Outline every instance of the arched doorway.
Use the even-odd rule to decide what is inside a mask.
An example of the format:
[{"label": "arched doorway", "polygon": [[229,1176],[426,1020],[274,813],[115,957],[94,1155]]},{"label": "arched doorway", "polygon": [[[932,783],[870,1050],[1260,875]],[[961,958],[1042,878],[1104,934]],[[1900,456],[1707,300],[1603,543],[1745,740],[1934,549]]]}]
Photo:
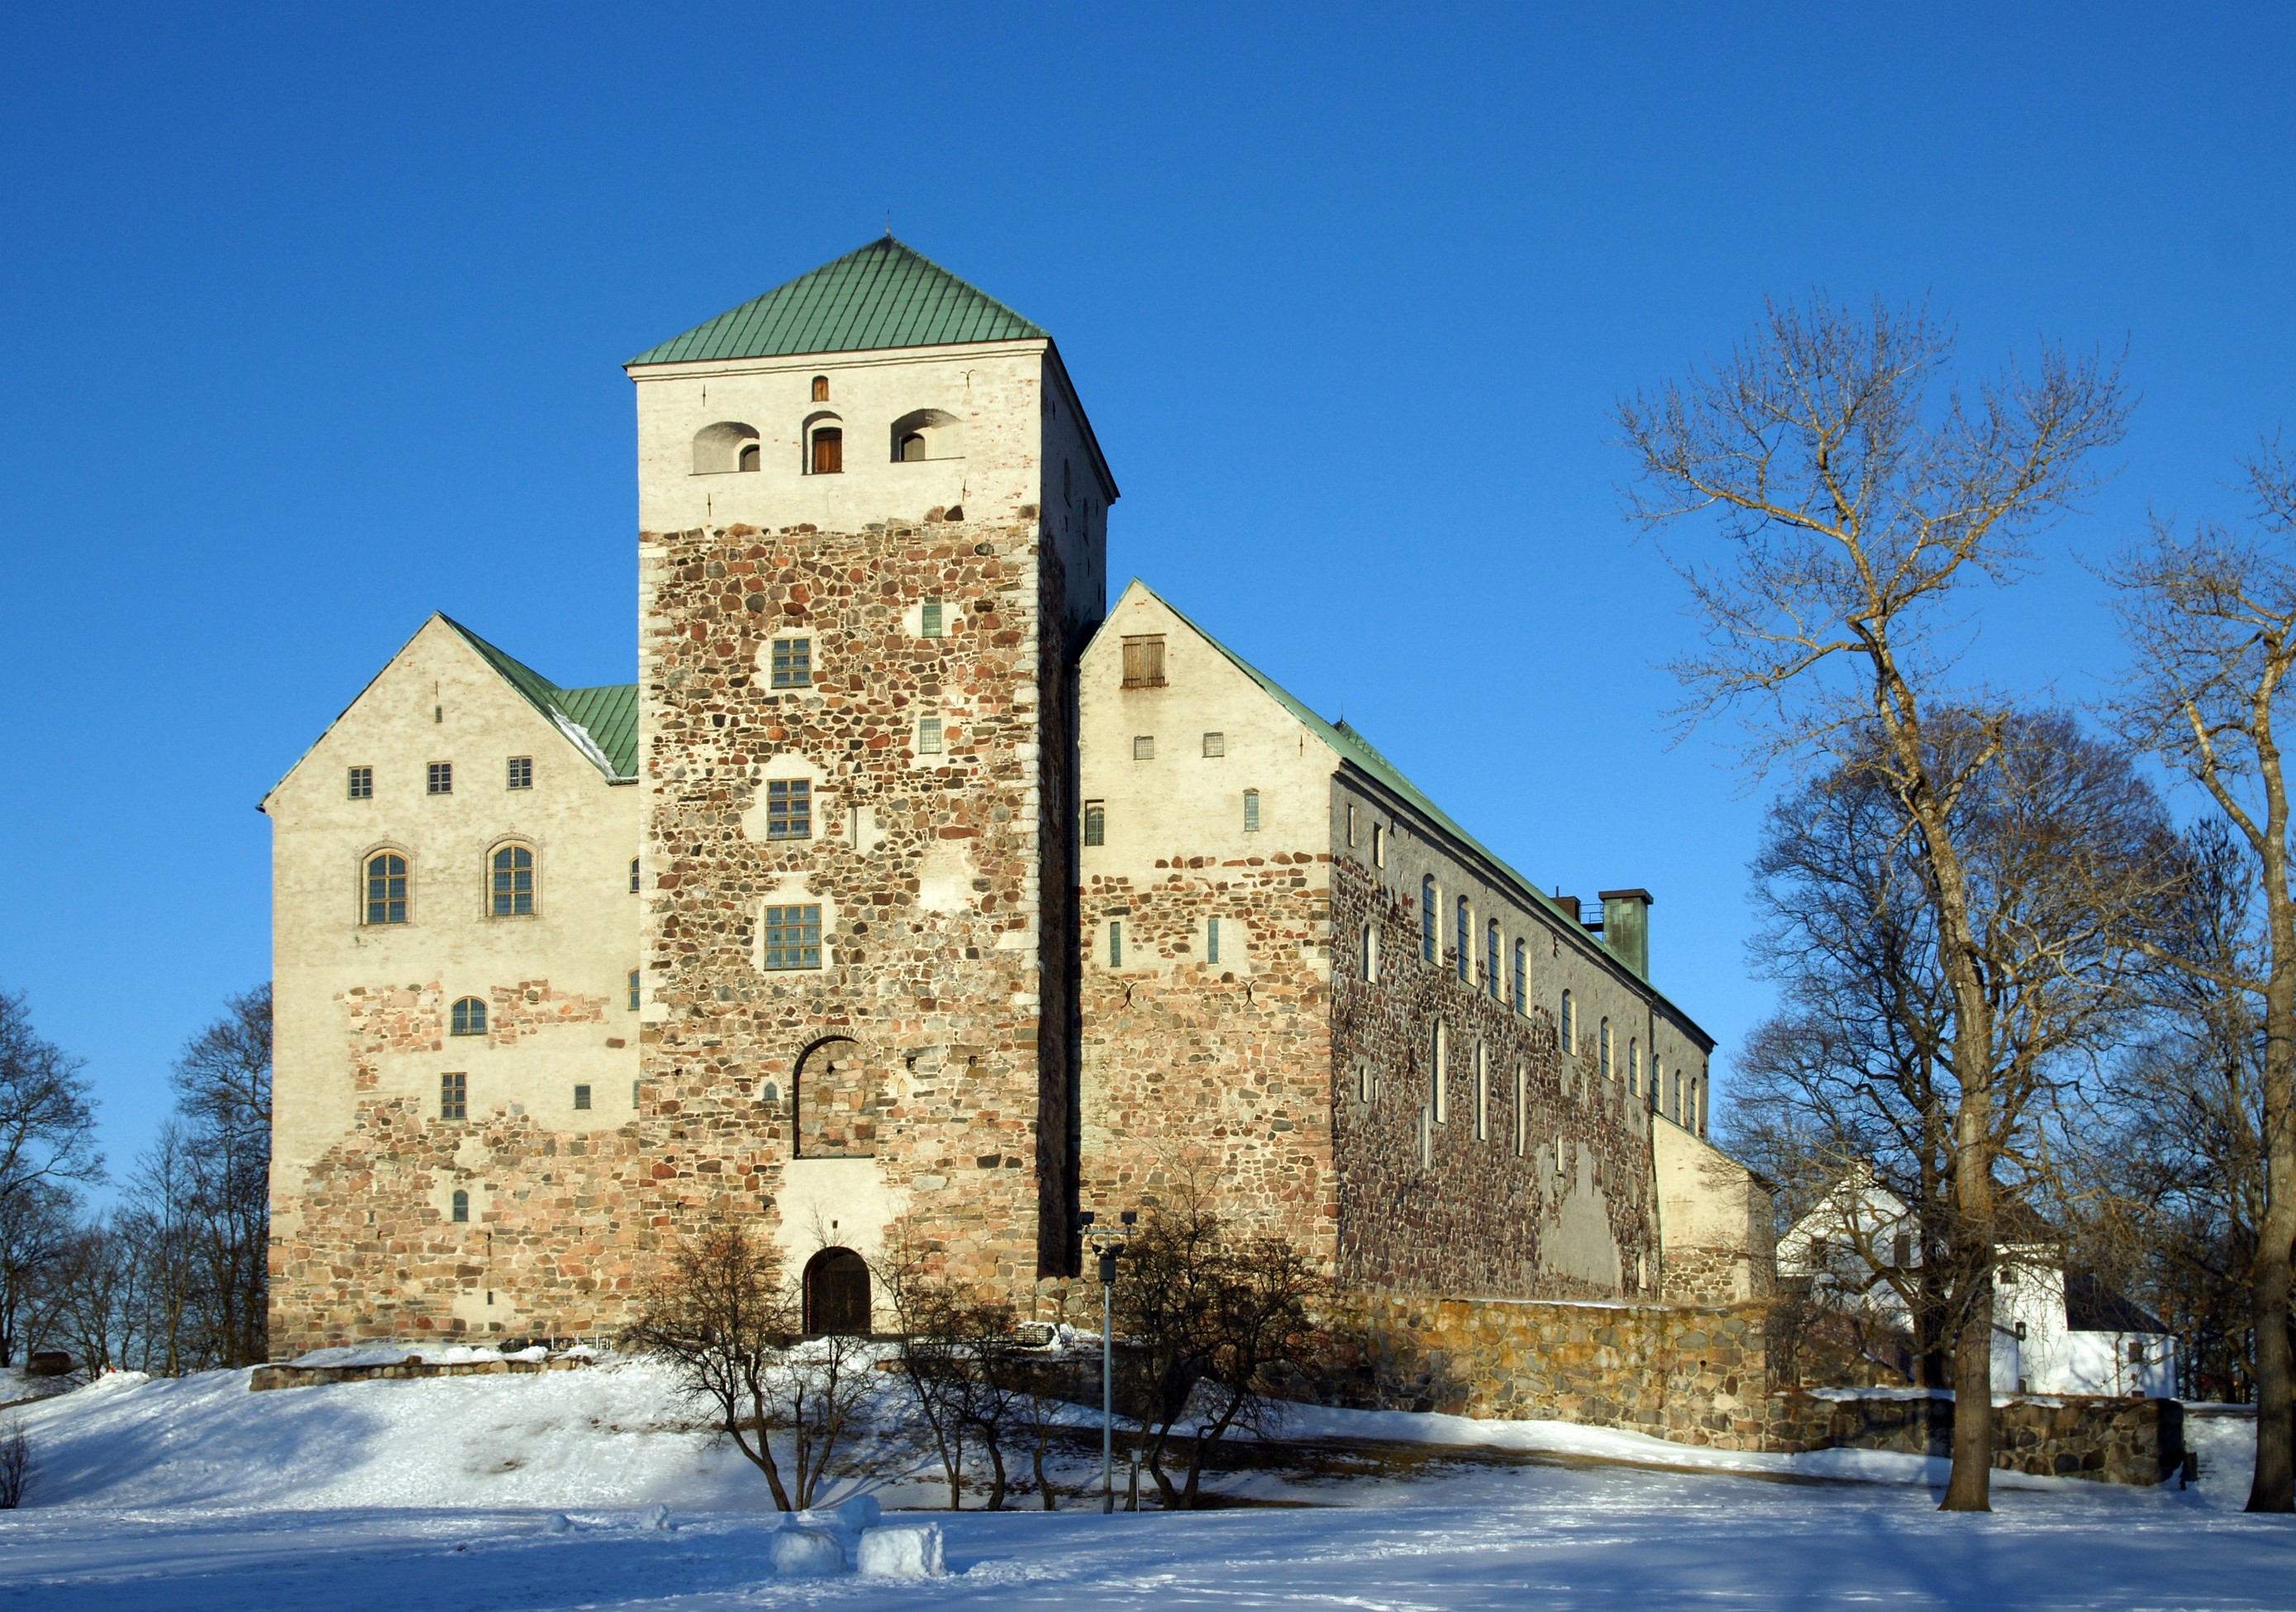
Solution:
[{"label": "arched doorway", "polygon": [[808,1262],[804,1273],[804,1326],[808,1335],[834,1334],[865,1336],[871,1330],[871,1291],[869,1269],[861,1256],[849,1248],[834,1247],[822,1250]]}]

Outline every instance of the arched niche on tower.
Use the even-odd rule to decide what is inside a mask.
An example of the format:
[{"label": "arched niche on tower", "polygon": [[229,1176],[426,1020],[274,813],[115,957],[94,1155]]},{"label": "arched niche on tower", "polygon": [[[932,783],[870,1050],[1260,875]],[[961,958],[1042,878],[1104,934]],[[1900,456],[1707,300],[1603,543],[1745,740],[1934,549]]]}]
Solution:
[{"label": "arched niche on tower", "polygon": [[832,1035],[813,1042],[800,1057],[791,1080],[792,1123],[796,1156],[800,1158],[864,1158],[875,1156],[890,1092],[889,1062],[859,1040]]},{"label": "arched niche on tower", "polygon": [[937,408],[922,408],[905,414],[893,422],[890,428],[890,457],[893,464],[963,458],[965,453],[963,424],[955,415]]},{"label": "arched niche on tower", "polygon": [[740,422],[718,422],[703,427],[693,439],[693,473],[697,474],[729,473],[758,468],[759,434],[754,427]]}]

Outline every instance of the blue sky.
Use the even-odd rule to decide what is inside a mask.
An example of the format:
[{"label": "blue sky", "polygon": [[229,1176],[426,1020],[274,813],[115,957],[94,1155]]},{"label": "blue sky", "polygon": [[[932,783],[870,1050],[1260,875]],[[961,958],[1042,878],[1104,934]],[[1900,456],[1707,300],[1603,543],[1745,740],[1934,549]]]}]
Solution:
[{"label": "blue sky", "polygon": [[1746,873],[1764,798],[1703,738],[1669,747],[1664,660],[1686,640],[1678,585],[1620,518],[1608,412],[1620,392],[1675,375],[1747,331],[1766,294],[1926,300],[1955,320],[1973,369],[2051,339],[2120,352],[2141,401],[2115,481],[2051,538],[2046,567],[1977,617],[1967,670],[2015,687],[2089,698],[2120,658],[2091,574],[2147,514],[2231,514],[2235,456],[2296,412],[2292,12],[2266,7],[983,8],[155,10],[15,6],[0,21],[0,721],[14,757],[0,799],[0,988],[29,991],[39,1026],[89,1061],[114,1162],[124,1164],[164,1110],[166,1065],[186,1036],[268,968],[267,827],[254,803],[431,610],[444,609],[568,685],[635,676],[632,404],[621,359],[893,226],[903,238],[1054,332],[1125,493],[1111,521],[1114,576],[1141,575],[1325,713],[1344,713],[1480,835],[1549,888],[1650,887],[1658,979],[1731,1049],[1768,1003],[1745,969]]}]

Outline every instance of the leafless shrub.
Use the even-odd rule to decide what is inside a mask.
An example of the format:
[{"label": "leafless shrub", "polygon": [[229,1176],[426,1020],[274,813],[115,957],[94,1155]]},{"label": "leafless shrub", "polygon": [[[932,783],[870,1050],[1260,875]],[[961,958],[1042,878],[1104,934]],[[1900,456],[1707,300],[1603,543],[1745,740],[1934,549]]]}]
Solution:
[{"label": "leafless shrub", "polygon": [[12,1509],[21,1505],[36,1471],[31,1444],[19,1420],[12,1420],[4,1434],[0,1434],[0,1509]]}]

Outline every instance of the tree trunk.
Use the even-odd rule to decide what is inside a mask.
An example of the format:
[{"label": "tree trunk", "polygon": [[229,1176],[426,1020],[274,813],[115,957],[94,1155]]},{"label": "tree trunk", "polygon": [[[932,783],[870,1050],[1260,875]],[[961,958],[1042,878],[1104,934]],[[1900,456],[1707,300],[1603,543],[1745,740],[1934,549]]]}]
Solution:
[{"label": "tree trunk", "polygon": [[2296,1243],[2296,1135],[2292,1135],[2292,1064],[2296,1064],[2296,925],[2292,925],[2285,951],[2281,946],[2287,899],[2284,874],[2277,889],[2267,868],[2267,900],[2282,911],[2274,911],[2275,969],[2267,988],[2264,1104],[2266,1207],[2259,1222],[2251,1286],[2251,1320],[2258,1408],[2254,1475],[2246,1510],[2284,1513],[2296,1509],[2296,1425],[2291,1422],[2296,1394],[2289,1326],[2292,1284],[2292,1245]]},{"label": "tree trunk", "polygon": [[991,1512],[1003,1510],[1007,1489],[1007,1480],[1000,1441],[996,1429],[984,1426],[981,1429],[982,1440],[991,1462],[992,1475],[990,1493],[986,1509]]},{"label": "tree trunk", "polygon": [[1953,1353],[1955,1405],[1951,1472],[1940,1510],[1989,1510],[1989,1476],[1993,1452],[1991,1403],[1992,1290],[1989,1276],[1972,1279],[1980,1291],[1965,1312]]}]

